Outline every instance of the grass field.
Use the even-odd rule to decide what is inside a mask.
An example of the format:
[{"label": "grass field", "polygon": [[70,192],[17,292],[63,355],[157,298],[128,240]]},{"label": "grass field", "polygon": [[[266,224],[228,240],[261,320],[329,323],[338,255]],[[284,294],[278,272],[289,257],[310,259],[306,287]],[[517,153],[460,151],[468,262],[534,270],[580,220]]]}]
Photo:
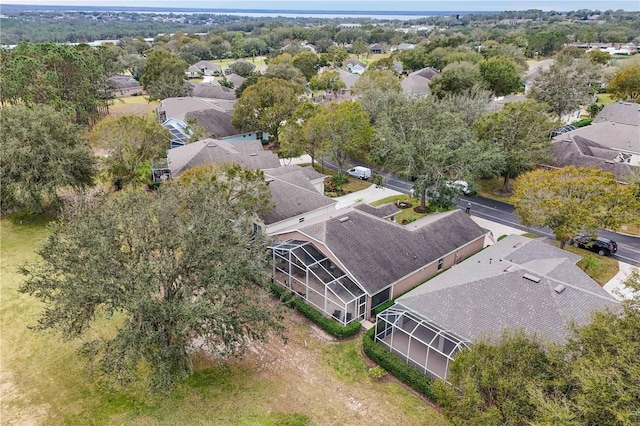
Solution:
[{"label": "grass field", "polygon": [[146,96],[130,96],[128,97],[116,98],[113,103],[109,108],[110,114],[111,116],[134,115],[140,115],[153,114],[155,117],[155,109],[161,104],[157,101],[152,101],[150,102]]},{"label": "grass field", "polygon": [[44,223],[15,224],[3,218],[0,227],[2,242],[0,249],[2,284],[0,289],[2,332],[0,347],[2,362],[0,378],[3,424],[35,425],[172,424],[251,425],[385,425],[392,424],[437,426],[447,424],[442,416],[426,402],[388,377],[378,383],[368,376],[368,363],[361,354],[359,338],[337,343],[293,311],[289,311],[286,321],[288,344],[274,338],[267,344],[254,345],[245,358],[222,365],[199,355],[194,359],[195,371],[192,377],[179,385],[175,391],[162,395],[149,395],[138,389],[122,392],[107,391],[84,372],[82,359],[76,354],[77,342],[63,342],[56,334],[37,332],[27,328],[35,323],[42,306],[31,297],[16,291],[22,278],[17,272],[18,265],[35,258],[33,250],[48,234]]}]

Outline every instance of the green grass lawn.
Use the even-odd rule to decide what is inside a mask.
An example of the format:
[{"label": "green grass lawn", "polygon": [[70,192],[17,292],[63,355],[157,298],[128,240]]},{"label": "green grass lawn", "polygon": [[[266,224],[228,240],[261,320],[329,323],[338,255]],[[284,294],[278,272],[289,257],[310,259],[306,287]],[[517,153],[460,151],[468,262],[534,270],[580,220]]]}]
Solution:
[{"label": "green grass lawn", "polygon": [[603,94],[597,94],[597,99],[596,103],[598,104],[607,105],[614,103],[615,101],[616,100],[612,99],[611,95],[606,93],[601,93]]},{"label": "green grass lawn", "polygon": [[[352,177],[348,177],[348,181],[342,187],[344,194],[347,194],[359,191],[367,188],[372,185],[369,181],[363,180],[356,178]],[[337,175],[338,172],[334,170],[327,167],[322,167],[322,165],[317,162],[314,162],[314,167],[318,172],[331,177]],[[327,193],[325,195],[331,196],[335,196],[334,194],[325,192]]]},{"label": "green grass lawn", "polygon": [[503,187],[503,178],[497,178],[478,179],[475,181],[476,187],[480,196],[491,199],[504,202],[509,203],[510,199],[510,196],[505,196],[497,194],[494,191],[499,189]]},{"label": "green grass lawn", "polygon": [[[577,266],[587,273],[592,279],[602,285],[606,284],[610,280],[619,272],[619,262],[616,260],[606,256],[601,256],[588,250],[575,247],[568,244],[565,247],[566,250],[583,257],[577,264]],[[561,242],[557,241],[554,244],[559,247]]]},{"label": "green grass lawn", "polygon": [[[223,365],[198,355],[194,359],[195,373],[170,393],[152,395],[136,388],[125,391],[110,391],[102,387],[83,370],[84,362],[76,352],[79,343],[62,341],[57,334],[38,332],[28,327],[35,324],[42,307],[35,299],[17,291],[22,277],[17,271],[19,265],[35,259],[34,249],[47,235],[46,221],[14,223],[4,218],[0,224],[1,245],[0,249],[2,338],[0,342],[2,399],[2,418],[15,424],[78,425],[136,424],[145,425],[169,424],[257,425],[367,424],[372,425],[396,424],[437,426],[447,424],[436,410],[393,380],[378,382],[369,377],[367,365],[360,351],[360,338],[338,343],[318,336],[305,318],[290,310],[285,320],[288,344],[274,338],[267,344],[257,344],[244,359],[229,362]],[[101,323],[91,334],[102,334],[110,325]]]}]

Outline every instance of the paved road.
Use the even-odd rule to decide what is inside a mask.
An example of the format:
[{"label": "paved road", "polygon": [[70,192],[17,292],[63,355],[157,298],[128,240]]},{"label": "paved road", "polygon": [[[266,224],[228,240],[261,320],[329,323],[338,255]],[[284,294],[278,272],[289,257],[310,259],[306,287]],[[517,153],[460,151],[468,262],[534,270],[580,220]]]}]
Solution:
[{"label": "paved road", "polygon": [[[482,197],[462,197],[457,206],[464,210],[468,202],[472,203],[471,213],[479,217],[539,235],[554,238],[553,234],[549,228],[528,227],[521,224],[518,216],[513,213],[514,209],[512,205],[502,202]],[[605,230],[599,230],[599,235],[613,240],[618,243],[618,251],[612,257],[620,261],[636,266],[640,266],[640,237],[630,236]],[[384,186],[397,191],[409,194],[412,187],[411,183],[397,178],[394,174],[387,172],[381,172],[384,178]],[[337,171],[336,166],[325,160],[324,165]]]}]

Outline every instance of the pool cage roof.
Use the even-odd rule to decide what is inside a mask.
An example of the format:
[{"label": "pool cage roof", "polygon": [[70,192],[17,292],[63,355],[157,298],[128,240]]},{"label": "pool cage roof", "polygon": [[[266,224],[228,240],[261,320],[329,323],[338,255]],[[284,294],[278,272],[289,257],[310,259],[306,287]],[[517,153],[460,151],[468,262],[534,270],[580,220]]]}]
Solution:
[{"label": "pool cage roof", "polygon": [[273,243],[269,246],[276,255],[283,256],[286,251],[294,256],[297,260],[314,274],[333,293],[342,301],[346,303],[350,302],[366,293],[325,255],[315,247],[311,242],[298,240],[288,240],[283,242],[277,242]]},{"label": "pool cage roof", "polygon": [[[464,348],[470,347],[470,343],[463,339],[438,327],[435,323],[426,319],[403,307],[396,305],[383,311],[377,315],[378,323],[382,322],[396,329],[400,329],[412,339],[419,341],[428,347],[430,351],[434,351],[448,359],[447,364]],[[446,380],[446,370],[444,376],[431,370],[425,365],[421,367],[440,378]]]}]

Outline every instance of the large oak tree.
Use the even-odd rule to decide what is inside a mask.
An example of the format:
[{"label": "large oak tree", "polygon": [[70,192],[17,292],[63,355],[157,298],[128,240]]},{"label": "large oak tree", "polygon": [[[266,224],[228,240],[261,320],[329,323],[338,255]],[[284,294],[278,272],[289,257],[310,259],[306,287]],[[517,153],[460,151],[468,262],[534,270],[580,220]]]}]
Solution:
[{"label": "large oak tree", "polygon": [[1,208],[3,213],[22,208],[27,208],[37,213],[41,212],[48,206],[55,207],[59,191],[66,188],[81,189],[91,185],[94,171],[92,155],[87,141],[82,135],[82,129],[73,123],[69,116],[55,110],[51,106],[35,104],[30,108],[23,106],[5,106],[0,115],[0,160]]},{"label": "large oak tree", "polygon": [[281,126],[292,117],[293,113],[302,102],[301,97],[305,88],[299,84],[276,78],[259,77],[257,83],[248,87],[242,92],[242,96],[237,101],[232,119],[233,126],[238,130],[251,131],[263,131],[268,132],[271,139],[277,147],[279,143],[279,134]]},{"label": "large oak tree", "polygon": [[[242,354],[252,340],[266,340],[269,330],[279,330],[280,311],[269,299],[265,235],[252,232],[252,223],[256,214],[270,205],[268,188],[262,173],[233,166],[206,172],[194,172],[179,181],[164,183],[157,192],[130,190],[81,202],[52,225],[50,236],[38,251],[40,261],[23,266],[22,272],[27,276],[19,291],[31,294],[44,303],[44,310],[37,324],[37,329],[61,331],[63,338],[82,340],[82,353],[88,356],[92,365],[108,383],[126,383],[143,379],[156,388],[165,389],[192,372],[192,352],[201,350],[223,358]],[[107,329],[104,333],[89,332],[97,322]]]},{"label": "large oak tree", "polygon": [[569,240],[582,231],[593,233],[599,228],[615,229],[638,214],[640,204],[636,194],[637,188],[633,185],[620,185],[613,174],[596,168],[578,168],[570,166],[560,169],[551,170],[539,169],[520,175],[514,183],[514,194],[511,199],[516,208],[515,213],[519,215],[522,223],[528,226],[547,226],[551,228],[563,248]]},{"label": "large oak tree", "polygon": [[547,163],[550,158],[550,149],[551,143],[549,133],[560,125],[554,117],[547,113],[548,107],[533,100],[528,100],[524,102],[514,102],[508,103],[501,109],[484,116],[476,123],[475,128],[478,137],[496,145],[502,153],[505,160],[499,173],[503,178],[503,192],[509,192],[509,181],[541,164]]}]

